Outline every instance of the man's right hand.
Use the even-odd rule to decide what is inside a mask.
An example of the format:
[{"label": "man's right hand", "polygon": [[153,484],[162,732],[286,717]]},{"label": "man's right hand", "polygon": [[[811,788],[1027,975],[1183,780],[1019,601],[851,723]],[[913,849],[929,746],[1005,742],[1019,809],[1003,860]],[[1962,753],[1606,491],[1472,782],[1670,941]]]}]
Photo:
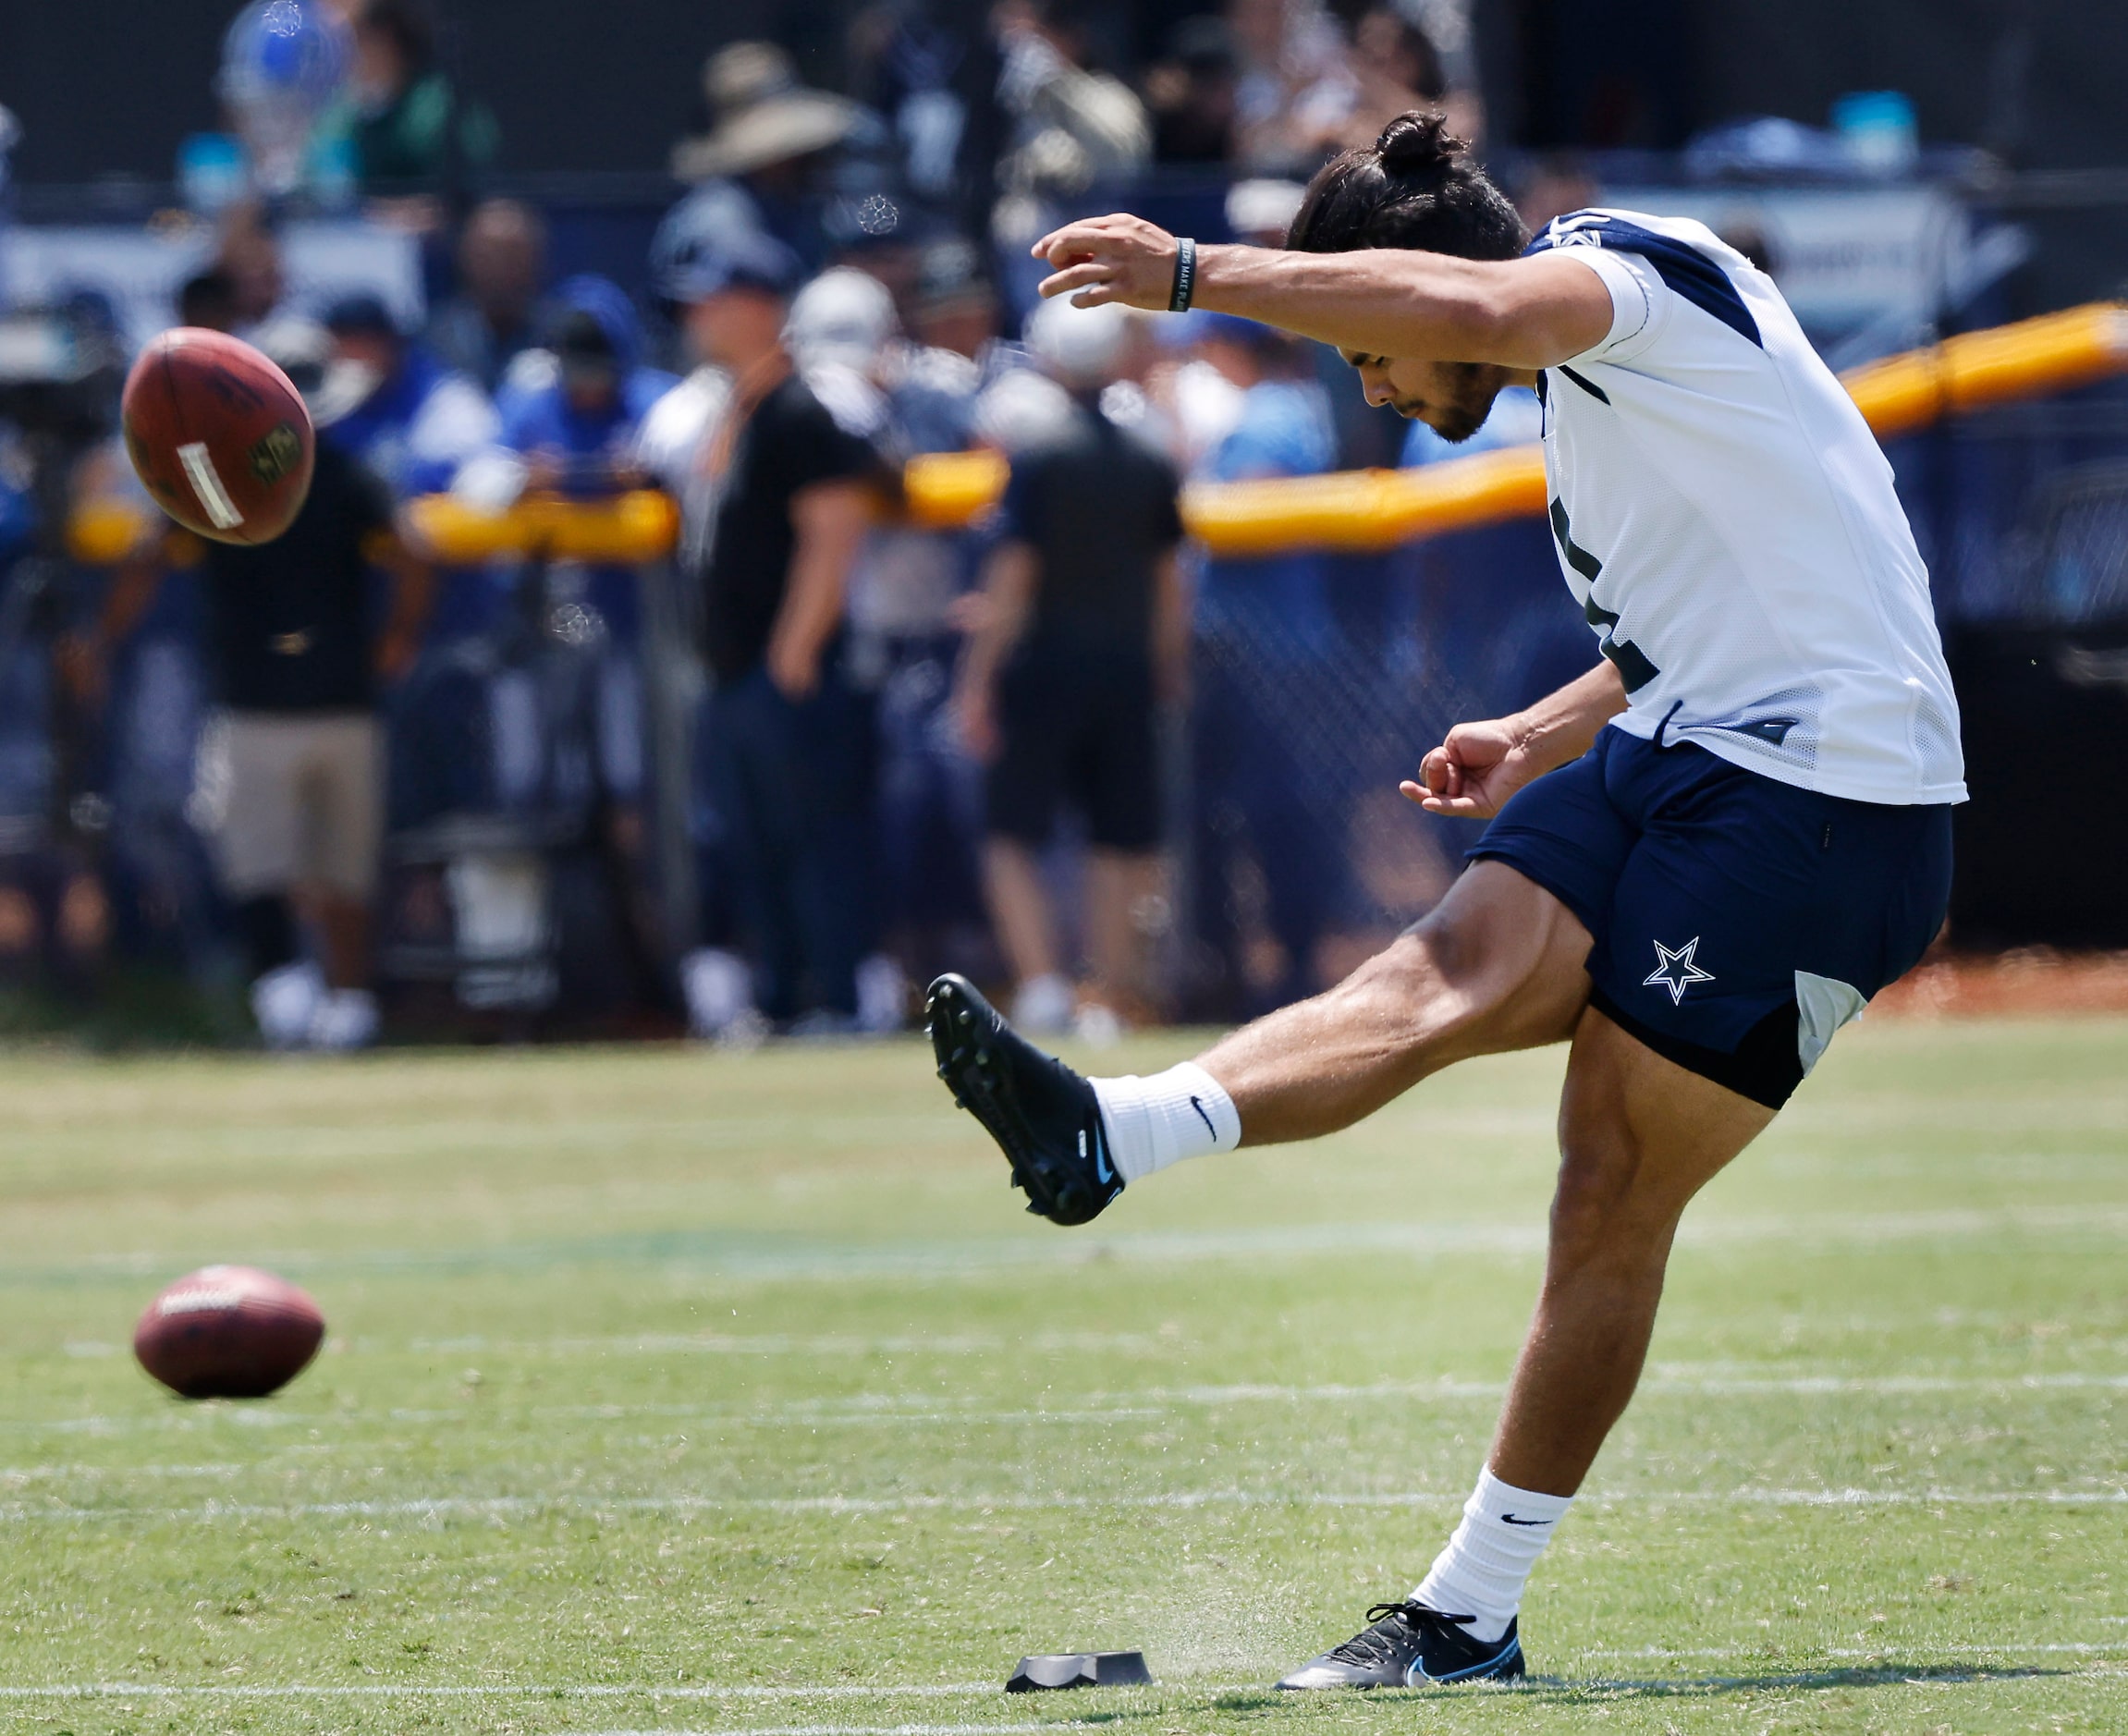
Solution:
[{"label": "man's right hand", "polygon": [[1520,716],[1457,725],[1449,730],[1442,745],[1425,754],[1418,781],[1407,780],[1400,786],[1400,793],[1430,813],[1455,817],[1491,818],[1517,789],[1552,767],[1532,751],[1535,732],[1526,718]]}]

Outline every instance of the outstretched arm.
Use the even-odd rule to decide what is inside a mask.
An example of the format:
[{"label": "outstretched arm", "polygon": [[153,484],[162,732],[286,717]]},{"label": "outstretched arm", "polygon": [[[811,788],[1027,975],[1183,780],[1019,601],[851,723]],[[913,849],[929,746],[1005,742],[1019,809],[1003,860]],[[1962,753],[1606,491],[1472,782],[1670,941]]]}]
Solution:
[{"label": "outstretched arm", "polygon": [[[1199,248],[1192,305],[1256,320],[1338,347],[1350,354],[1486,363],[1535,371],[1584,352],[1608,336],[1614,319],[1609,291],[1596,273],[1563,251],[1509,261],[1474,261],[1413,251],[1371,250],[1342,253],[1307,253],[1234,246]],[[1140,217],[1114,214],[1070,224],[1037,241],[1033,251],[1053,268],[1040,287],[1044,297],[1070,294],[1082,307],[1115,301],[1155,311],[1169,306],[1178,248],[1175,237]]]},{"label": "outstretched arm", "polygon": [[1419,779],[1402,783],[1400,793],[1433,813],[1459,817],[1490,817],[1523,785],[1585,752],[1605,722],[1627,707],[1624,687],[1614,665],[1607,661],[1522,712],[1505,718],[1454,726],[1442,745],[1425,755]]}]

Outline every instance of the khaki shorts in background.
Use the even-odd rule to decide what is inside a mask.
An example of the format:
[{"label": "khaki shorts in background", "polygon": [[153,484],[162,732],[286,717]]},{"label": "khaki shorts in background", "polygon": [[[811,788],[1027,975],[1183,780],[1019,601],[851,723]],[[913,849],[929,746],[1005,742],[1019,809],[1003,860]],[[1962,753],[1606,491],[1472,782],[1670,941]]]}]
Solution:
[{"label": "khaki shorts in background", "polygon": [[211,719],[201,739],[190,815],[211,843],[226,892],[239,899],[306,884],[323,885],[354,899],[368,901],[377,884],[383,822],[383,741],[380,722],[370,713],[296,714],[222,711]]}]

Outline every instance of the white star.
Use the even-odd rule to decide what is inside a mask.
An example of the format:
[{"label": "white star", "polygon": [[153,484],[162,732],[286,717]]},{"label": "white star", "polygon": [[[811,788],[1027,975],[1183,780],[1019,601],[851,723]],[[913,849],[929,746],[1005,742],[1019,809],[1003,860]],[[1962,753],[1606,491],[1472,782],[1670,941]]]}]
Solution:
[{"label": "white star", "polygon": [[1701,937],[1695,936],[1681,947],[1674,949],[1667,947],[1658,940],[1654,943],[1658,960],[1657,968],[1644,980],[1643,986],[1660,985],[1670,991],[1674,1004],[1681,1004],[1686,989],[1692,984],[1716,980],[1714,975],[1697,966],[1694,955]]}]

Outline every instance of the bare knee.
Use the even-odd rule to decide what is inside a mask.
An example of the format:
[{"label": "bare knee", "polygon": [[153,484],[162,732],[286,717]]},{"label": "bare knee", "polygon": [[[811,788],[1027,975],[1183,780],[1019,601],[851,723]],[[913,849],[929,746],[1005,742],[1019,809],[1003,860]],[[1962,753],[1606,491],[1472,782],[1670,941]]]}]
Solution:
[{"label": "bare knee", "polygon": [[1661,1181],[1661,1166],[1650,1163],[1640,1143],[1628,1130],[1615,1129],[1594,1134],[1584,1131],[1562,1141],[1562,1156],[1550,1213],[1547,1284],[1605,1268],[1628,1278],[1654,1275],[1659,1278],[1683,1204]]},{"label": "bare knee", "polygon": [[1333,993],[1366,1003],[1376,1017],[1403,1029],[1412,1044],[1431,1044],[1452,1038],[1498,1009],[1514,994],[1516,974],[1490,957],[1468,923],[1438,920],[1438,912],[1405,933],[1361,966]]},{"label": "bare knee", "polygon": [[1407,1014],[1414,1040],[1439,1046],[1447,1057],[1559,1041],[1571,1034],[1586,998],[1586,935],[1557,901],[1516,875],[1504,886],[1490,880],[1481,863],[1437,908],[1347,980],[1350,991]]}]

